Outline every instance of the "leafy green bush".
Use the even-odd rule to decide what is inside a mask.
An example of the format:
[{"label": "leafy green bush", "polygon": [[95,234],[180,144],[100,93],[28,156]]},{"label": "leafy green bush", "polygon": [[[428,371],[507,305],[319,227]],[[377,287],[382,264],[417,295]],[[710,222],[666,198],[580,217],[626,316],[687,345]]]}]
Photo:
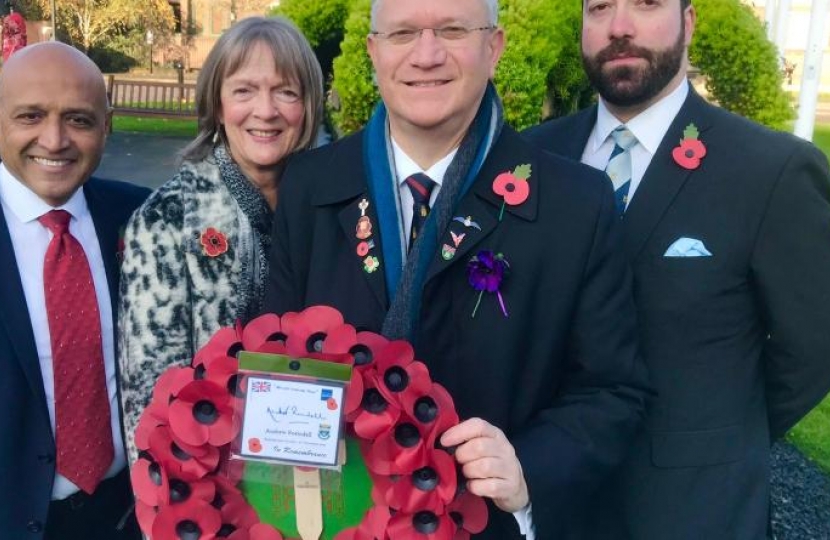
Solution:
[{"label": "leafy green bush", "polygon": [[370,30],[370,16],[371,0],[353,0],[345,26],[345,36],[341,46],[341,54],[334,62],[333,98],[332,116],[337,130],[342,134],[350,133],[361,128],[370,117],[373,106],[380,97],[374,81],[374,71],[369,57],[366,51],[366,37]]},{"label": "leafy green bush", "polygon": [[344,36],[344,25],[349,12],[350,0],[327,0],[323,2],[307,0],[283,0],[279,5],[271,10],[271,14],[284,16],[292,21],[303,33],[313,48],[322,68],[325,80],[329,80],[332,72],[332,62],[340,53],[340,45]]},{"label": "leafy green bush", "polygon": [[754,14],[751,8],[737,0],[694,0],[697,16],[697,25],[690,52],[690,60],[707,78],[706,86],[712,97],[725,108],[771,127],[781,128],[794,116],[788,98],[782,87],[783,75],[779,68],[776,47],[767,40],[763,24]]}]

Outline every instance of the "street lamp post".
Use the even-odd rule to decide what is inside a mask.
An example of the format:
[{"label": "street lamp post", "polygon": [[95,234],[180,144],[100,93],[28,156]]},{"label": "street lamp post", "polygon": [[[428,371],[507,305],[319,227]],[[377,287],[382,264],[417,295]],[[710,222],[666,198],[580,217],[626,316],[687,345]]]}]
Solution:
[{"label": "street lamp post", "polygon": [[146,35],[146,42],[149,46],[149,73],[152,74],[153,72],[153,48],[154,36],[152,30],[147,30]]}]

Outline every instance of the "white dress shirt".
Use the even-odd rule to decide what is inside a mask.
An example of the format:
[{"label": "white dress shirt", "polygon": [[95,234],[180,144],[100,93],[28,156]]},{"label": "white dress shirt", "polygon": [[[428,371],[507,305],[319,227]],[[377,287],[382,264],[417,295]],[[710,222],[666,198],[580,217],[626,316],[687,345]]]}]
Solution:
[{"label": "white dress shirt", "polygon": [[[402,225],[406,241],[409,242],[414,202],[411,192],[405,181],[410,176],[417,173],[422,173],[427,175],[436,183],[430,195],[429,206],[433,207],[441,188],[446,171],[457,153],[458,148],[456,148],[425,171],[402,150],[392,137],[392,146],[399,197]],[[525,535],[526,540],[535,540],[531,511],[531,504],[513,514],[518,523],[521,534]]]},{"label": "white dress shirt", "polygon": [[[639,142],[630,149],[632,170],[631,181],[628,194],[628,204],[630,204],[641,181],[656,151],[686,99],[689,91],[688,82],[684,80],[672,92],[635,117],[624,124]],[[597,113],[597,120],[589,137],[582,156],[582,162],[602,171],[607,165],[614,147],[614,140],[610,135],[612,131],[622,124],[608,109],[604,101],[600,98]],[[683,134],[678,134],[678,144]]]},{"label": "white dress shirt", "polygon": [[[114,344],[114,326],[111,300],[102,256],[93,221],[82,190],[78,190],[64,205],[54,208],[41,199],[26,186],[11,175],[4,165],[0,163],[0,200],[9,230],[36,344],[45,395],[53,432],[55,428],[55,403],[52,356],[43,280],[45,254],[53,234],[38,221],[39,217],[54,209],[64,209],[72,215],[69,227],[71,233],[81,244],[89,262],[98,301],[106,380],[110,406],[114,459],[104,477],[112,477],[126,465],[119,418],[119,410],[117,401]],[[52,495],[53,500],[64,499],[80,489],[68,479],[56,472]]]}]

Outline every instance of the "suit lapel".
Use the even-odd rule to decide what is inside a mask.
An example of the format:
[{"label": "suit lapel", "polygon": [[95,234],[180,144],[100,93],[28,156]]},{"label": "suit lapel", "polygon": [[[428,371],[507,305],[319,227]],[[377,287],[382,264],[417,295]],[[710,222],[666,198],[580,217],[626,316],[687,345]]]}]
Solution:
[{"label": "suit lapel", "polygon": [[[507,221],[513,217],[531,221],[536,219],[539,197],[539,186],[536,173],[538,166],[532,154],[528,152],[526,143],[511,129],[505,126],[499,139],[492,149],[470,190],[458,204],[448,225],[439,237],[438,247],[428,270],[425,283],[441,273],[458,261],[468,261],[471,250],[483,248],[482,242],[501,224],[498,219],[503,199],[493,191],[493,182],[499,174],[513,171],[517,165],[530,164],[532,173],[528,180],[530,189],[527,200],[516,206],[506,206],[503,221]],[[464,235],[460,242],[459,235]]]},{"label": "suit lapel", "polygon": [[118,215],[113,212],[120,210],[107,205],[96,188],[94,179],[90,179],[84,186],[84,193],[95,228],[104,264],[112,309],[113,319],[117,318],[119,267],[119,235],[123,233],[118,226],[120,221]]},{"label": "suit lapel", "polygon": [[0,310],[0,324],[4,325],[15,356],[18,360],[32,392],[42,404],[47,418],[46,401],[41,370],[39,364],[39,360],[27,305],[6,220],[0,205],[0,296],[3,300]]},{"label": "suit lapel", "polygon": [[705,132],[710,126],[705,102],[691,88],[687,99],[672,123],[653,158],[625,214],[623,221],[626,234],[626,250],[631,260],[634,260],[676,196],[686,182],[696,172],[682,167],[675,162],[672,156],[673,149],[678,145],[685,127],[692,123],[697,126],[701,134],[701,139],[705,141]]},{"label": "suit lapel", "polygon": [[[363,130],[341,142],[337,153],[326,166],[328,170],[338,172],[338,182],[318,182],[319,189],[313,194],[312,205],[319,207],[334,205],[342,207],[337,211],[338,221],[349,247],[353,263],[366,280],[378,303],[379,309],[388,310],[388,304],[381,236],[375,201],[370,197],[366,177],[366,169],[362,157],[362,144]],[[358,237],[358,223],[361,217],[366,217],[371,225],[372,235],[364,239]],[[367,271],[367,257],[376,257],[379,265],[375,271]],[[366,255],[360,255],[363,251],[358,252],[359,246],[364,241],[373,244]],[[364,208],[364,201],[369,204]]]},{"label": "suit lapel", "polygon": [[576,161],[581,161],[586,146],[590,135],[596,122],[597,116],[597,104],[575,114],[572,118],[573,122],[568,125],[566,129],[558,130],[557,133],[561,134],[562,140],[554,147],[561,149],[562,155]]},{"label": "suit lapel", "polygon": [[[382,246],[379,232],[377,215],[368,193],[364,193],[356,198],[339,211],[338,218],[342,229],[354,255],[354,263],[365,277],[378,302],[383,309],[387,309],[387,299],[383,267]],[[376,260],[378,265],[374,266]]]}]

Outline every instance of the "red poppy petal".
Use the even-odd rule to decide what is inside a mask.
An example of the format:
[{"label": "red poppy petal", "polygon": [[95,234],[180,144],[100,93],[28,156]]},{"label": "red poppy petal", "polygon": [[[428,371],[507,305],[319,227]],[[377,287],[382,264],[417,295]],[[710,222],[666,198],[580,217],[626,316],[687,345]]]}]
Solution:
[{"label": "red poppy petal", "polygon": [[488,519],[488,509],[484,499],[465,491],[458,496],[448,507],[448,513],[460,513],[462,520],[462,528],[473,534],[477,534],[485,529]]},{"label": "red poppy petal", "polygon": [[390,341],[375,357],[378,371],[382,373],[390,367],[394,366],[405,367],[409,364],[414,361],[414,351],[411,344],[402,340]]},{"label": "red poppy petal", "polygon": [[512,183],[512,191],[510,188],[506,188],[506,193],[503,195],[505,203],[512,206],[520,205],[527,200],[530,191],[528,182],[524,180],[519,179]]},{"label": "red poppy petal", "polygon": [[282,333],[281,321],[279,316],[273,313],[269,313],[260,316],[250,321],[245,327],[242,334],[242,343],[245,350],[257,351],[256,350],[274,336]]},{"label": "red poppy petal", "polygon": [[167,475],[163,468],[144,458],[140,458],[135,462],[130,471],[131,482],[136,499],[150,506],[157,506],[167,502],[168,484],[168,480]]},{"label": "red poppy petal", "polygon": [[323,352],[334,354],[347,354],[353,346],[357,344],[357,333],[354,327],[350,325],[344,324],[332,329],[328,334],[323,344]]},{"label": "red poppy petal", "polygon": [[176,437],[177,437],[187,444],[197,446],[207,443],[209,439],[209,432],[207,427],[196,422],[193,416],[192,404],[181,400],[177,400],[172,403],[170,407],[170,427]]},{"label": "red poppy petal", "polygon": [[363,377],[357,371],[353,371],[351,378],[346,390],[346,399],[344,405],[344,413],[348,418],[351,414],[360,409],[363,395]]},{"label": "red poppy petal", "polygon": [[238,423],[233,421],[233,413],[229,411],[226,413],[221,413],[215,423],[208,427],[209,434],[208,441],[212,446],[222,446],[232,441],[238,433],[240,426]]},{"label": "red poppy petal", "polygon": [[366,440],[374,440],[383,433],[388,431],[392,428],[399,418],[400,410],[397,406],[390,405],[386,410],[378,414],[370,413],[366,411],[362,411],[358,416],[354,422],[354,430],[357,435]]},{"label": "red poppy petal", "polygon": [[[159,419],[157,414],[151,411],[152,403],[142,414],[137,425],[135,433],[135,441],[136,447],[140,450],[147,450],[150,446],[150,437],[153,432],[159,426],[166,425],[166,422]],[[166,406],[165,411],[166,414]]]},{"label": "red poppy petal", "polygon": [[283,540],[283,536],[273,526],[263,523],[259,523],[250,527],[249,532],[250,540]]},{"label": "red poppy petal", "polygon": [[494,180],[492,187],[494,193],[503,197],[507,194],[507,184],[515,180],[515,178],[512,173],[506,172],[498,175]]},{"label": "red poppy petal", "polygon": [[149,536],[152,532],[153,523],[154,523],[157,515],[157,511],[156,507],[145,504],[138,500],[136,500],[135,507],[136,519],[141,530],[144,534]]},{"label": "red poppy petal", "polygon": [[197,499],[190,499],[188,502],[161,508],[153,525],[152,540],[178,540],[177,528],[186,522],[198,528],[201,533],[198,537],[199,540],[212,540],[221,526],[221,518],[219,512],[208,503]]},{"label": "red poppy petal", "polygon": [[243,498],[239,498],[226,503],[221,507],[220,512],[222,518],[223,524],[230,524],[238,529],[242,528],[247,529],[260,522],[256,512],[251,505],[246,502]]}]

